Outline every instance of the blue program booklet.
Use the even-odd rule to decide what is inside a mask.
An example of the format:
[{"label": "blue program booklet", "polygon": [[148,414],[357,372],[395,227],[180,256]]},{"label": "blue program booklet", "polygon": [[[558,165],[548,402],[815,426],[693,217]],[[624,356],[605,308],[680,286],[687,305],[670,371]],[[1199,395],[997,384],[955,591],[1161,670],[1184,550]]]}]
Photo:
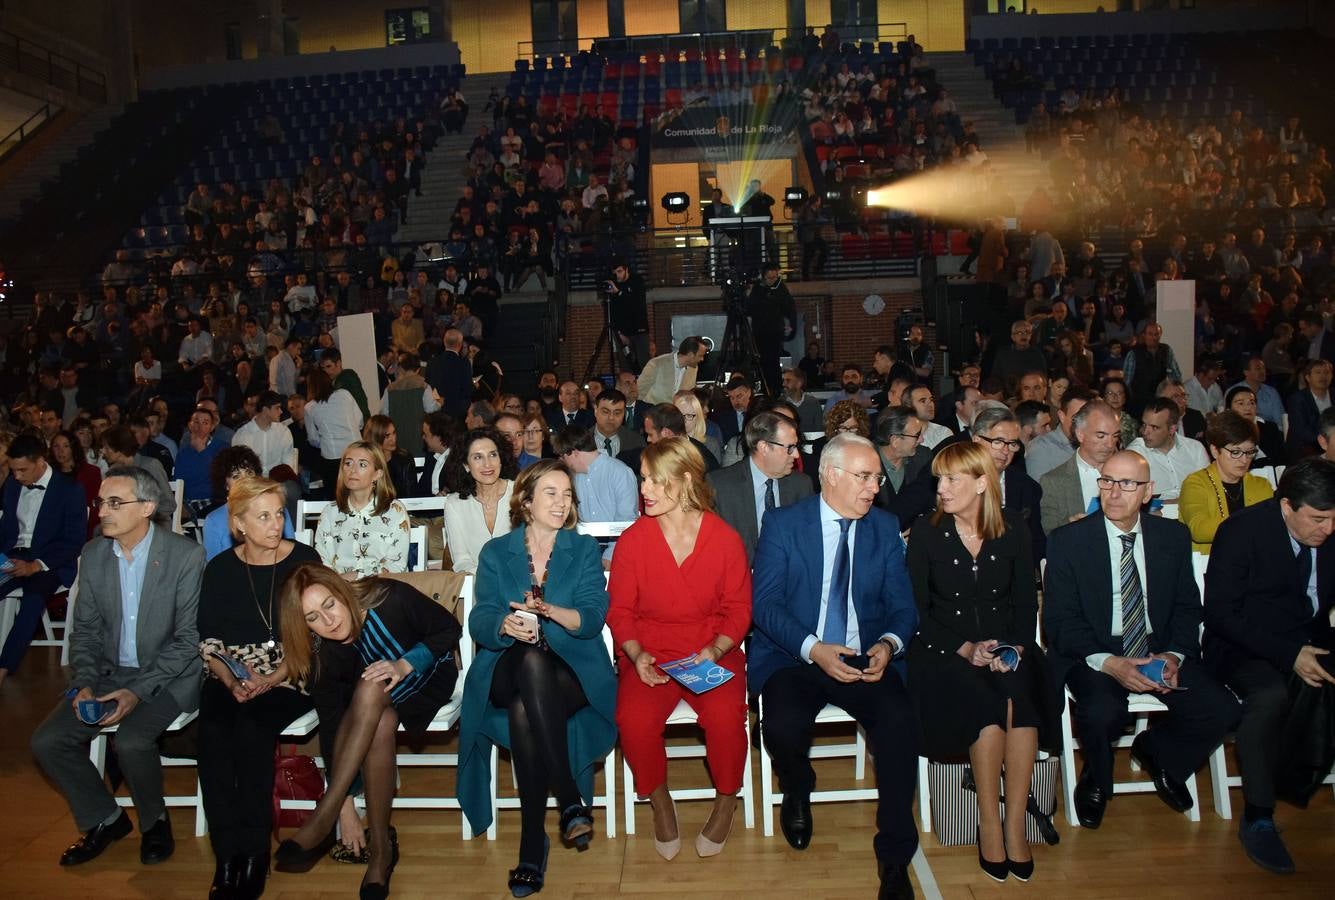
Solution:
[{"label": "blue program booklet", "polygon": [[209,654],[224,664],[238,681],[248,681],[250,678],[250,672],[245,666],[233,658],[229,655],[215,651]]},{"label": "blue program booklet", "polygon": [[1009,670],[1013,671],[1017,669],[1021,659],[1021,654],[1018,648],[1013,645],[1005,644],[1000,644],[992,649],[993,655],[1001,661]]},{"label": "blue program booklet", "polygon": [[1157,685],[1175,691],[1183,691],[1187,688],[1168,685],[1164,680],[1165,659],[1155,658],[1149,662],[1136,667],[1139,672]]},{"label": "blue program booklet", "polygon": [[731,680],[733,673],[720,665],[708,662],[696,663],[694,654],[674,661],[659,664],[659,668],[666,674],[696,694],[702,694]]}]

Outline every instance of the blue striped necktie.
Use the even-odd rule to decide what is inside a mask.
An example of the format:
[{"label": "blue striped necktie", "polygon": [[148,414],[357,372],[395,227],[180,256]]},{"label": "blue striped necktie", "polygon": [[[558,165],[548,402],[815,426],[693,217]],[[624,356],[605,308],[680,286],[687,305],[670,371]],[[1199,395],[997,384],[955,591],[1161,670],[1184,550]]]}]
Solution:
[{"label": "blue striped necktie", "polygon": [[822,642],[843,646],[848,638],[848,610],[850,574],[849,545],[849,529],[853,520],[846,518],[839,518],[841,532],[834,560],[827,602],[826,620],[823,627]]},{"label": "blue striped necktie", "polygon": [[1122,633],[1123,655],[1132,658],[1148,657],[1149,649],[1144,595],[1133,553],[1136,536],[1134,533],[1119,535],[1123,545],[1120,567],[1120,580],[1122,607]]}]

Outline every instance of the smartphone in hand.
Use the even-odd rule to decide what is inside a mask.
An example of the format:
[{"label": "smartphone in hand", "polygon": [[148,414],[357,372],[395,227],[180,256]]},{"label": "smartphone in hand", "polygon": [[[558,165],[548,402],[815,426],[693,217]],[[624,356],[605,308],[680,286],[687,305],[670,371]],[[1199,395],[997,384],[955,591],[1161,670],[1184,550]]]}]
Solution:
[{"label": "smartphone in hand", "polygon": [[524,622],[526,627],[533,636],[531,640],[525,642],[535,644],[539,641],[541,627],[539,618],[536,613],[525,609],[516,609],[513,614]]},{"label": "smartphone in hand", "polygon": [[870,667],[870,660],[869,655],[864,653],[853,655],[841,655],[840,657],[842,662],[850,667],[860,671],[864,671]]}]

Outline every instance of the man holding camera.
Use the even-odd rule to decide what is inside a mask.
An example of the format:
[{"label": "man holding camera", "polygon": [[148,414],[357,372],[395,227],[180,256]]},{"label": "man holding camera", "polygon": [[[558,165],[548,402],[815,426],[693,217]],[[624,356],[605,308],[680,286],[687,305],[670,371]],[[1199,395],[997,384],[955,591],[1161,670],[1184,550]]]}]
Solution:
[{"label": "man holding camera", "polygon": [[630,366],[637,374],[650,359],[649,340],[649,327],[646,292],[643,281],[638,275],[632,275],[626,262],[617,260],[612,267],[613,279],[603,283],[610,305],[611,324],[621,345],[630,356]]},{"label": "man holding camera", "polygon": [[780,275],[777,263],[772,261],[765,264],[762,279],[754,285],[747,300],[746,311],[751,320],[752,331],[767,392],[772,395],[777,393],[780,382],[780,360],[783,350],[783,342],[795,335],[797,324],[794,300]]}]

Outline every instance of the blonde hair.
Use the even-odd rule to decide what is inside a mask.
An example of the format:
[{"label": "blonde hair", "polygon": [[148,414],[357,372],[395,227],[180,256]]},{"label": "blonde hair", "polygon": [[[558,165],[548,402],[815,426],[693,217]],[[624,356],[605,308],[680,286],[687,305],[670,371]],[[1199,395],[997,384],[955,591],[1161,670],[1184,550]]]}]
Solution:
[{"label": "blonde hair", "polygon": [[705,479],[706,470],[703,458],[688,436],[674,436],[661,439],[645,447],[640,458],[648,480],[663,486],[677,485],[677,499],[683,509],[713,511],[715,504],[714,489]]},{"label": "blonde hair", "polygon": [[703,442],[707,435],[707,424],[701,403],[693,391],[683,390],[674,393],[672,401],[684,417],[689,414],[694,416],[694,424],[687,427],[686,434],[690,437]]},{"label": "blonde hair", "polygon": [[285,503],[286,497],[282,484],[262,476],[243,476],[234,481],[228,493],[227,504],[229,530],[235,540],[242,541],[244,536],[237,527],[236,520],[245,515],[252,503],[258,498],[270,493],[275,494]]},{"label": "blonde hair", "polygon": [[345,485],[343,462],[351,451],[360,450],[367,453],[371,458],[373,465],[381,477],[372,482],[372,499],[374,503],[374,515],[381,515],[390,507],[396,495],[392,480],[388,472],[385,457],[379,446],[367,440],[351,442],[344,450],[340,457],[335,496],[336,505],[341,512],[347,513],[351,511],[348,506],[349,492]]},{"label": "blonde hair", "polygon": [[[976,525],[978,533],[984,540],[994,540],[1006,532],[1005,523],[1002,511],[1002,502],[999,476],[990,453],[979,443],[970,441],[949,444],[938,453],[932,464],[932,475],[939,477],[949,474],[966,474],[976,478],[984,478],[984,490],[981,496],[981,507]],[[939,506],[930,520],[933,525],[939,524],[946,514]]]},{"label": "blonde hair", "polygon": [[564,474],[570,482],[572,495],[572,502],[562,527],[566,529],[573,529],[578,523],[578,498],[574,488],[573,473],[561,459],[541,459],[522,470],[513,484],[510,508],[511,525],[514,528],[531,523],[531,514],[528,509],[528,504],[533,498],[538,481],[547,474],[557,472]]}]

